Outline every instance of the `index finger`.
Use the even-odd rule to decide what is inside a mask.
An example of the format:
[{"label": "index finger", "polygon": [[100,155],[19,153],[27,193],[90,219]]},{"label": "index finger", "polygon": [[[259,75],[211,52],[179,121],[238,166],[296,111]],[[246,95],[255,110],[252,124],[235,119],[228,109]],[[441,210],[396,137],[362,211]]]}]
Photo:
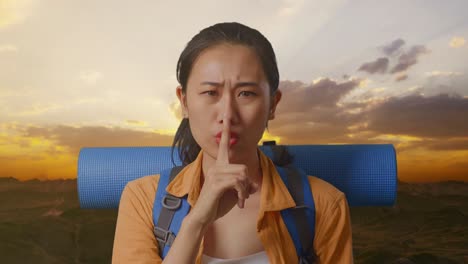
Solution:
[{"label": "index finger", "polygon": [[217,163],[228,164],[229,164],[229,153],[230,133],[230,122],[226,115],[224,115],[223,120],[223,128],[220,141],[218,150]]}]

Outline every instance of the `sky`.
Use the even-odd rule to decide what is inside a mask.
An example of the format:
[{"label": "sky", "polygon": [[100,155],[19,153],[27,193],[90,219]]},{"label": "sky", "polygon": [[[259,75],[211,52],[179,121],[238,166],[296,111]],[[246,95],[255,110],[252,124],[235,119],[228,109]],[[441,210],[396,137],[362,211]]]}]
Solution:
[{"label": "sky", "polygon": [[271,42],[276,54],[280,75],[280,89],[283,95],[275,116],[262,140],[275,139],[280,144],[393,144],[397,154],[399,180],[407,182],[429,182],[455,180],[468,181],[468,24],[468,1],[347,1],[343,0],[317,1],[290,0],[286,1],[140,1],[0,0],[0,177],[13,177],[21,180],[75,178],[79,150],[84,147],[129,146],[170,146],[181,119],[181,111],[176,95],[176,63],[187,42],[202,29],[220,22],[238,22],[259,30]]}]

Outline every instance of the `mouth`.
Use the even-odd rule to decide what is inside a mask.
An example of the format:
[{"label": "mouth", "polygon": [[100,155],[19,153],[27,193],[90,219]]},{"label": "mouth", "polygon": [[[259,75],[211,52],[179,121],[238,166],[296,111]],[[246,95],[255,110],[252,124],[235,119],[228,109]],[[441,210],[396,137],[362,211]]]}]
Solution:
[{"label": "mouth", "polygon": [[[238,137],[237,133],[231,132],[230,135],[229,146],[233,146],[234,145],[239,141],[239,137]],[[219,145],[221,138],[221,136],[222,132],[218,132],[218,133],[215,137],[216,143]]]}]

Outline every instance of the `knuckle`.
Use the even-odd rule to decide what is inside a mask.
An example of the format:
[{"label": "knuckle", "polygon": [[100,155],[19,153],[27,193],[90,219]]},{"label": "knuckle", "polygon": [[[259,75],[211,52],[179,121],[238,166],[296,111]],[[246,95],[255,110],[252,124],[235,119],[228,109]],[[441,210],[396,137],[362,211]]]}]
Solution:
[{"label": "knuckle", "polygon": [[247,172],[248,168],[247,165],[243,164],[241,164],[240,167],[241,170]]},{"label": "knuckle", "polygon": [[238,177],[241,182],[242,180],[243,185],[244,184],[247,182],[248,178],[247,174],[246,174],[243,172],[239,172]]},{"label": "knuckle", "polygon": [[239,184],[237,185],[242,186],[242,180],[240,178],[236,177],[235,180],[235,184]]},{"label": "knuckle", "polygon": [[248,176],[248,173],[246,171],[242,171],[240,175],[243,180],[246,180]]}]

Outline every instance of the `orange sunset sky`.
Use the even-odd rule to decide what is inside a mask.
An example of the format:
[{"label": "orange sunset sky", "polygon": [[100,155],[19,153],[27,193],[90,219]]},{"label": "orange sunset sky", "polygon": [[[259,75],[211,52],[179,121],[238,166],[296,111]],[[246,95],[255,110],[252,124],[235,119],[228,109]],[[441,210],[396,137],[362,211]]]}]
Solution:
[{"label": "orange sunset sky", "polygon": [[397,152],[399,180],[409,182],[426,182],[456,180],[468,181],[468,21],[466,1],[349,1],[343,0],[321,1],[222,1],[185,1],[183,5],[176,1],[102,1],[0,0],[0,177],[14,177],[21,180],[40,179],[76,178],[76,165],[80,148],[98,146],[169,146],[180,121],[181,112],[175,92],[177,84],[175,73],[177,60],[186,43],[203,28],[219,22],[236,21],[257,29],[269,39],[275,50],[279,66],[283,96],[265,139],[275,139],[281,144],[393,144]]}]

